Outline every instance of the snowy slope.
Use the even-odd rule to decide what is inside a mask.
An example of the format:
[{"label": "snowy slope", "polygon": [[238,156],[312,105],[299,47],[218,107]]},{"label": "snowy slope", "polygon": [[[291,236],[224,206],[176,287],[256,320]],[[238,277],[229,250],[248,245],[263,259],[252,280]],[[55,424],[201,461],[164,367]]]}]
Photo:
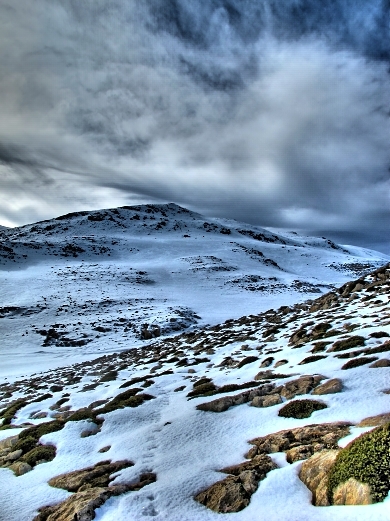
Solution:
[{"label": "snowy slope", "polygon": [[[96,521],[155,519],[159,521],[203,521],[227,518],[238,521],[313,521],[384,521],[389,519],[389,498],[375,505],[316,507],[311,504],[311,493],[297,477],[302,461],[287,464],[285,452],[269,453],[277,468],[267,474],[251,497],[249,505],[238,513],[218,514],[193,499],[197,494],[226,476],[219,469],[243,462],[250,447],[249,440],[282,430],[337,421],[351,422],[350,434],[339,440],[340,447],[371,428],[355,426],[365,417],[389,412],[389,366],[370,368],[372,362],[379,359],[390,361],[390,323],[389,302],[390,265],[317,299],[256,314],[147,343],[143,348],[120,352],[1,386],[1,408],[25,397],[27,402],[16,407],[12,430],[0,430],[0,438],[18,434],[30,424],[42,424],[55,418],[66,422],[62,429],[42,437],[40,443],[56,445],[56,456],[51,462],[37,464],[31,471],[17,478],[8,468],[0,469],[0,511],[6,520],[31,521],[41,506],[58,504],[73,494],[47,484],[48,480],[59,474],[85,468],[105,460],[131,460],[135,465],[121,471],[112,483],[136,483],[142,473],[155,473],[156,481],[139,490],[110,497],[96,512]],[[258,408],[242,402],[219,413],[201,410],[197,406],[241,393],[238,386],[249,382],[251,386],[269,383],[279,386],[296,379],[301,375],[321,375],[323,381],[338,377],[342,382],[342,392],[317,396],[303,394],[297,398],[317,398],[327,406],[305,419],[284,418],[277,415],[284,403],[265,408]],[[109,412],[99,409],[121,393],[133,389],[138,395],[147,392],[153,397],[134,407],[114,408]],[[207,376],[215,385],[215,393],[190,399],[198,381]],[[352,337],[361,338],[358,347],[333,348]],[[65,421],[76,411],[91,420]],[[361,365],[346,369],[344,363],[357,359]],[[236,389],[221,387],[236,384]]]},{"label": "snowy slope", "polygon": [[282,235],[262,228],[223,219],[207,218],[173,204],[136,206],[90,212],[80,212],[17,228],[0,230],[0,322],[2,341],[0,353],[0,377],[14,377],[88,358],[99,353],[108,353],[143,343],[139,339],[142,323],[157,325],[163,335],[201,325],[210,324],[294,302],[318,295],[332,287],[386,262],[389,258],[382,254],[354,247],[339,246],[326,239],[305,237],[292,233]]}]

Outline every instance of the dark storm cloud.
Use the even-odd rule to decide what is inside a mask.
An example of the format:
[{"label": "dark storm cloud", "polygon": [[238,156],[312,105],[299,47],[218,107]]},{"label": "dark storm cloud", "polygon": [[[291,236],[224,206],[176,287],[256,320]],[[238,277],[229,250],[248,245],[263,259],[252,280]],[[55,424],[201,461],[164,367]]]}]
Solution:
[{"label": "dark storm cloud", "polygon": [[144,2],[117,0],[75,1],[39,0],[28,2],[4,0],[0,6],[0,138],[1,212],[4,224],[21,224],[30,219],[48,218],[67,211],[114,206],[151,200],[174,201],[202,211],[266,225],[309,230],[377,246],[387,241],[386,231],[390,222],[389,180],[390,93],[389,89],[390,29],[390,1],[332,0],[266,0],[259,2],[240,0],[151,0]]}]

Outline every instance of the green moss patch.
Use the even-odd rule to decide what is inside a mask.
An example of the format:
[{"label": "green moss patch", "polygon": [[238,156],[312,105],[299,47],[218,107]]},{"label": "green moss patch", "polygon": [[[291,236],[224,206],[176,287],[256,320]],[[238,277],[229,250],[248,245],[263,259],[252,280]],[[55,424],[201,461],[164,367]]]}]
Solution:
[{"label": "green moss patch", "polygon": [[55,458],[56,452],[56,448],[51,445],[39,445],[28,452],[23,456],[22,460],[29,464],[32,468],[36,465],[41,461],[51,461]]},{"label": "green moss patch", "polygon": [[327,405],[321,402],[314,400],[303,399],[305,400],[296,400],[288,403],[283,407],[279,411],[278,415],[282,417],[290,418],[294,418],[301,419],[310,417],[313,412],[327,408]]},{"label": "green moss patch", "polygon": [[20,409],[29,403],[27,399],[20,398],[15,401],[10,405],[6,408],[1,411],[0,413],[0,417],[2,417],[3,421],[2,426],[6,426],[11,424],[12,420],[15,416],[18,410]]},{"label": "green moss patch", "polygon": [[328,488],[329,500],[332,504],[333,492],[339,484],[345,483],[348,479],[353,478],[370,486],[372,497],[375,502],[379,502],[384,500],[390,490],[390,423],[387,424],[365,434],[356,439],[339,452],[335,463],[329,475]]},{"label": "green moss patch", "polygon": [[115,410],[120,409],[127,407],[137,407],[146,401],[154,398],[154,396],[144,393],[136,394],[143,389],[138,388],[134,388],[119,394],[105,405],[101,408],[94,411],[94,416],[111,412]]},{"label": "green moss patch", "polygon": [[44,435],[53,432],[59,431],[64,427],[65,423],[63,421],[56,420],[44,423],[26,429],[19,434],[19,441],[29,437],[34,438],[38,442],[39,438]]}]

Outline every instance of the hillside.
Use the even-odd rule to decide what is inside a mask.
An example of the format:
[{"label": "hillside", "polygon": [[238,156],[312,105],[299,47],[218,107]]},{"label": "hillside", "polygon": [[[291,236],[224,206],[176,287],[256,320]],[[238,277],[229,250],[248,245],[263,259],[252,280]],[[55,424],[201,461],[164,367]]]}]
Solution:
[{"label": "hillside", "polygon": [[[345,489],[333,496],[313,470],[338,454],[339,449],[360,435],[389,420],[390,321],[389,302],[390,269],[387,265],[314,299],[183,332],[175,336],[157,338],[138,348],[120,351],[1,385],[2,428],[0,450],[3,518],[18,521],[63,521],[95,519],[99,521],[152,519],[175,521],[202,521],[215,519],[290,521],[381,521],[388,520],[390,479],[387,472],[388,464],[379,462],[375,471],[382,480],[379,497],[364,483],[359,487],[360,500],[370,505],[346,506],[349,496]],[[341,506],[315,506],[312,502],[325,505],[331,501]],[[354,471],[356,463],[349,464],[348,472]],[[313,489],[308,489],[298,475]]]},{"label": "hillside", "polygon": [[144,323],[149,325],[143,336],[147,338],[153,335],[165,336],[284,305],[289,305],[322,294],[354,277],[359,276],[387,262],[388,257],[380,253],[349,246],[340,246],[327,239],[302,236],[295,233],[282,233],[225,219],[207,218],[172,203],[164,205],[146,205],[68,214],[54,219],[20,227],[0,229],[0,320],[2,331],[2,348],[0,352],[0,378],[12,378],[78,361],[88,360],[92,357],[144,344],[140,337]]}]

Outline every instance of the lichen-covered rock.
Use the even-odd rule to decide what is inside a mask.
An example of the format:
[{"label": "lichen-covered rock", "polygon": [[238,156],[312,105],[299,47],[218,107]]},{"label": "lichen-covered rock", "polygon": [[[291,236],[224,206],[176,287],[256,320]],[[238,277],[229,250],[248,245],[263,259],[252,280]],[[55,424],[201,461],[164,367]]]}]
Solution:
[{"label": "lichen-covered rock", "polygon": [[327,487],[328,483],[328,477],[330,470],[334,464],[339,450],[327,450],[315,454],[308,459],[303,463],[299,472],[299,478],[307,487],[312,493],[312,503],[316,506],[328,506],[330,503],[328,497],[328,491]]},{"label": "lichen-covered rock", "polygon": [[373,503],[370,486],[367,484],[362,483],[353,478],[351,478],[345,482],[339,485],[333,492],[333,505],[368,505]]},{"label": "lichen-covered rock", "polygon": [[343,385],[341,380],[337,378],[334,378],[322,384],[321,384],[313,390],[312,394],[315,395],[333,394],[338,393],[342,391]]}]

